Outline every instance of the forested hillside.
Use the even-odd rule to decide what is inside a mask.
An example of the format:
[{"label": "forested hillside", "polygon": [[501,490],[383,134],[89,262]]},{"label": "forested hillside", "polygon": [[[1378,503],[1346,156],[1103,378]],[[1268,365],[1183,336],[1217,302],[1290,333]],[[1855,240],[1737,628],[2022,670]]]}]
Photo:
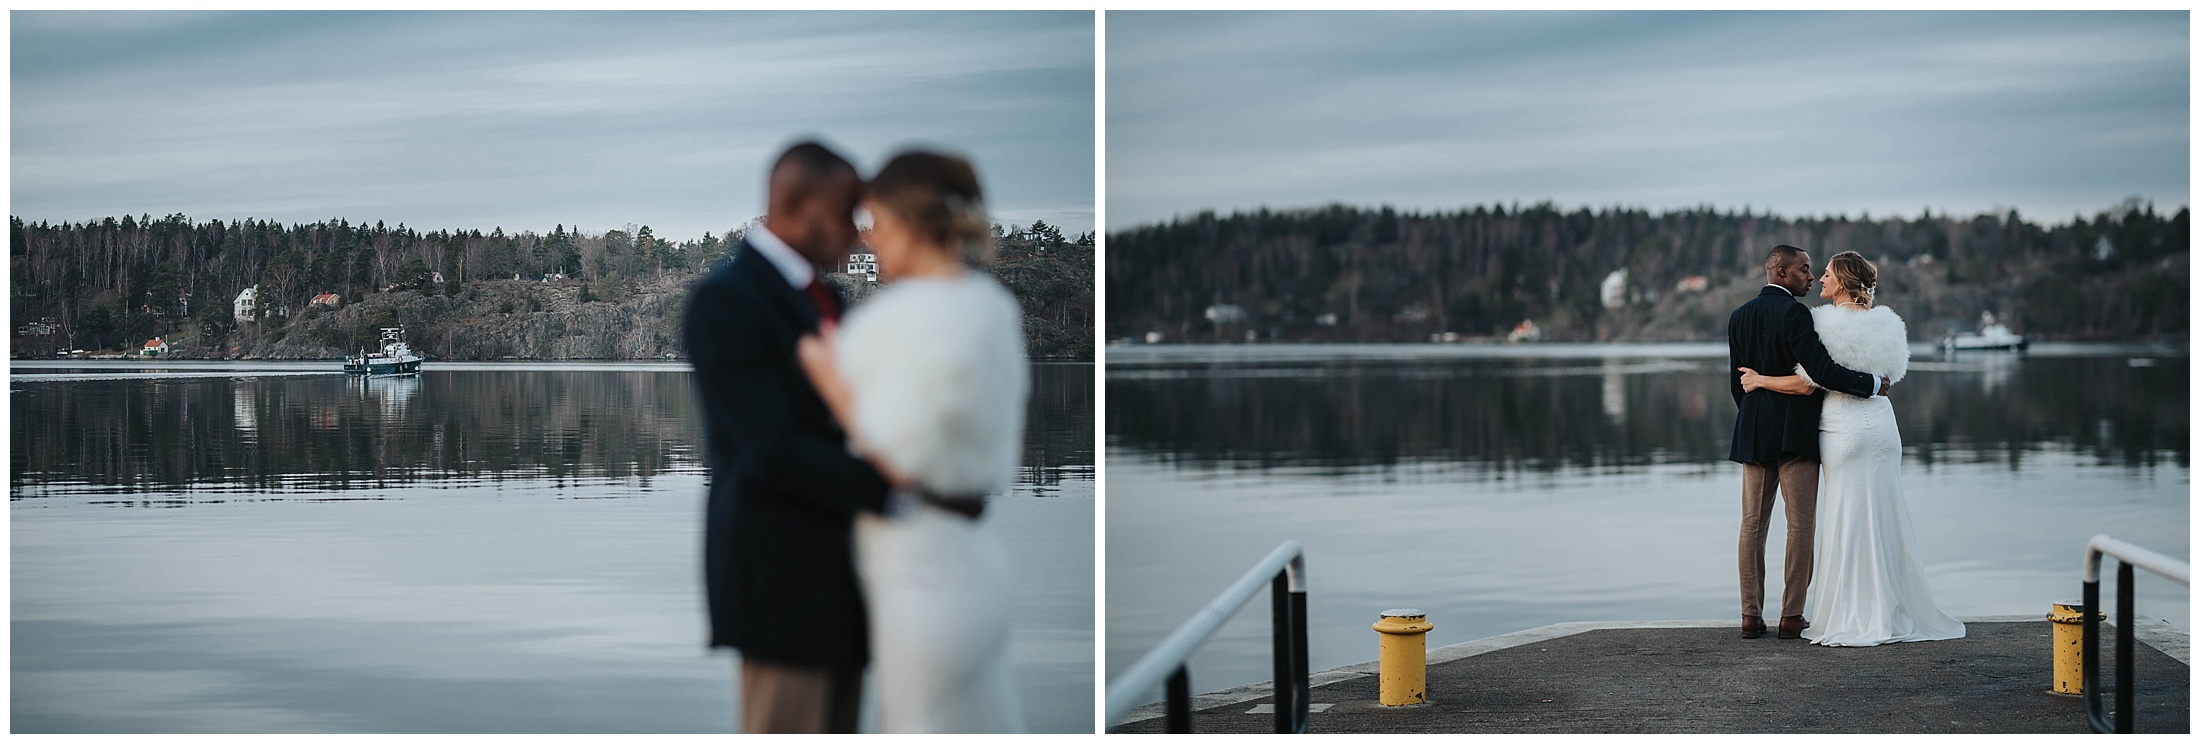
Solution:
[{"label": "forested hillside", "polygon": [[1723,339],[1726,315],[1763,285],[1762,263],[1770,247],[1783,242],[1807,249],[1821,271],[1827,256],[1856,249],[1882,267],[1880,301],[1906,316],[1913,340],[1932,340],[1977,326],[1982,312],[1993,311],[2017,332],[2049,340],[2183,339],[2188,334],[2190,209],[2163,216],[2149,203],[2132,200],[2096,215],[2045,225],[2011,213],[1968,216],[1927,214],[1914,218],[1794,217],[1703,209],[1663,212],[1487,206],[1437,214],[1341,206],[1302,210],[1203,214],[1111,234],[1108,239],[1108,338],[1177,341],[1424,341],[1434,338],[1496,338],[1530,320],[1549,341],[1706,341]]},{"label": "forested hillside", "polygon": [[[11,222],[10,268],[14,350],[17,356],[46,356],[61,348],[130,351],[156,335],[170,342],[173,355],[190,358],[333,358],[374,340],[376,327],[401,324],[415,347],[443,359],[641,359],[679,356],[677,327],[687,285],[727,255],[739,231],[679,241],[658,237],[646,225],[588,234],[559,224],[548,234],[414,229],[341,220],[289,225],[257,220],[195,222],[180,214],[159,218],[126,216],[85,223]],[[1000,259],[989,269],[1022,301],[1029,345],[1033,357],[1090,359],[1095,251],[1091,233],[1071,238],[1039,221],[1027,227],[996,227]],[[233,299],[256,285],[257,317],[235,318]]]}]

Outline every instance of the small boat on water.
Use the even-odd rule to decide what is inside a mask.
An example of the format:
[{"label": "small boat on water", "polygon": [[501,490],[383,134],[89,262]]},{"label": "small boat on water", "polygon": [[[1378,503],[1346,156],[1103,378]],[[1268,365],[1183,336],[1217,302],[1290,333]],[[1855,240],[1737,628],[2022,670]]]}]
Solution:
[{"label": "small boat on water", "polygon": [[363,349],[357,355],[345,358],[344,373],[373,376],[384,376],[417,374],[423,359],[412,351],[402,339],[401,328],[386,327],[381,329],[381,351],[370,353]]},{"label": "small boat on water", "polygon": [[2006,325],[1997,321],[1991,312],[1984,312],[1981,319],[1981,330],[1976,333],[1964,332],[1944,339],[1943,348],[1948,351],[1991,350],[2026,350],[2028,343],[2023,336],[2010,331]]}]

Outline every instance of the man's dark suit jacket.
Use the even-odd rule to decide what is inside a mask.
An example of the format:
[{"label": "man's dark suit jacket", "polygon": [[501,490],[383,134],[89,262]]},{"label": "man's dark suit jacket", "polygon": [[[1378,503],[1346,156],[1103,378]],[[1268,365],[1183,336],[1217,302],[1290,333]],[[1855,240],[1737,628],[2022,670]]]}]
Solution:
[{"label": "man's dark suit jacket", "polygon": [[781,663],[836,667],[858,666],[868,661],[866,613],[853,565],[851,530],[856,513],[882,509],[889,486],[875,469],[847,451],[844,434],[800,368],[795,349],[798,338],[816,328],[820,314],[813,300],[793,287],[756,248],[744,240],[729,263],[706,276],[693,288],[685,314],[683,336],[694,369],[707,431],[706,459],[711,471],[706,516],[705,575],[711,622],[711,646],[733,646],[749,657]]},{"label": "man's dark suit jacket", "polygon": [[1737,367],[1748,367],[1766,376],[1789,376],[1799,363],[1820,387],[1862,397],[1876,393],[1879,378],[1839,366],[1831,358],[1818,337],[1809,309],[1783,288],[1767,284],[1758,296],[1734,311],[1729,318],[1730,388],[1738,407],[1730,454],[1731,461],[1746,463],[1776,462],[1787,454],[1814,460],[1819,458],[1818,440],[1822,392],[1807,396],[1788,395],[1767,390],[1744,392]]}]

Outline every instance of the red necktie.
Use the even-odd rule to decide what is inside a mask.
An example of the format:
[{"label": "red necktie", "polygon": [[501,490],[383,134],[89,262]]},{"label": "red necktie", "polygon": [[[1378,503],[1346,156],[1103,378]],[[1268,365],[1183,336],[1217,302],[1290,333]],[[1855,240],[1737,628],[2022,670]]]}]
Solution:
[{"label": "red necktie", "polygon": [[830,294],[821,281],[814,278],[807,286],[807,292],[818,308],[822,321],[837,323],[838,315],[837,310]]}]

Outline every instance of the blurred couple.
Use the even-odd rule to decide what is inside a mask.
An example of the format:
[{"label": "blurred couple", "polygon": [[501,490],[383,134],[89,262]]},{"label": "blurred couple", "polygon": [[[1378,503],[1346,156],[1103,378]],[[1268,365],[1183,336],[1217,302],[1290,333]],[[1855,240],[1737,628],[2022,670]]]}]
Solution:
[{"label": "blurred couple", "polygon": [[[737,648],[742,728],[751,733],[855,732],[867,662],[873,667],[880,732],[1020,732],[1022,720],[1006,650],[1014,587],[1005,549],[979,526],[988,495],[1010,487],[1018,465],[1029,383],[1017,301],[976,267],[990,257],[993,236],[976,172],[962,157],[915,151],[898,154],[866,182],[845,158],[810,141],[787,149],[770,167],[766,216],[733,250],[731,261],[694,286],[682,330],[704,407],[711,477],[706,513],[705,568],[712,646]],[[824,277],[858,241],[854,215],[860,206],[874,221],[867,241],[887,286],[855,309]]]}]

